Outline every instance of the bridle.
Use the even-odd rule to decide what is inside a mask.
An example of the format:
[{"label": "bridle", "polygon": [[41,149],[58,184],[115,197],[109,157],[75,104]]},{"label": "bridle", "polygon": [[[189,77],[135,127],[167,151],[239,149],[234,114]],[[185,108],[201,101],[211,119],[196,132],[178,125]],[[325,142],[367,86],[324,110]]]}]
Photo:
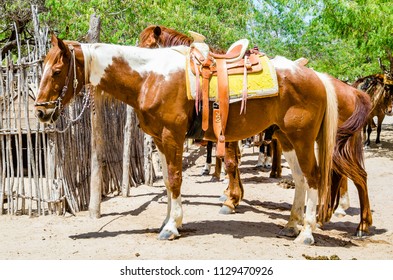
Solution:
[{"label": "bridle", "polygon": [[[35,106],[42,106],[55,105],[54,109],[52,114],[54,114],[57,109],[62,112],[63,107],[62,101],[67,91],[70,80],[73,73],[73,79],[72,83],[74,96],[76,95],[76,91],[78,84],[76,69],[76,63],[75,50],[73,45],[69,44],[68,47],[71,53],[71,60],[68,68],[68,72],[65,81],[65,83],[57,99],[49,101],[43,102],[35,102]],[[79,115],[74,119],[69,119],[70,122],[64,130],[57,132],[65,132],[69,128],[71,124],[79,120],[87,107],[89,107],[90,101],[90,97],[88,92],[85,88],[83,99],[83,106],[81,111]]]},{"label": "bridle", "polygon": [[56,100],[49,101],[45,102],[35,102],[35,106],[45,106],[54,104],[55,108],[62,109],[63,106],[61,102],[63,99],[68,89],[69,80],[70,80],[72,73],[72,69],[73,71],[74,76],[73,83],[73,89],[74,95],[76,94],[76,90],[78,83],[78,81],[76,75],[76,62],[74,46],[70,44],[68,47],[71,53],[71,59],[68,70],[68,73],[65,80],[65,84],[63,87],[61,92]]}]

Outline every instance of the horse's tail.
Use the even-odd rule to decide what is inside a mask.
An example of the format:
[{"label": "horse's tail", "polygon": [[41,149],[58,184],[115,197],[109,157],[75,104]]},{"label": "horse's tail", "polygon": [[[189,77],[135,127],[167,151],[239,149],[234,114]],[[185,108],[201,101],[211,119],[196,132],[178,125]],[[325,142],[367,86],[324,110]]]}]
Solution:
[{"label": "horse's tail", "polygon": [[[354,89],[356,97],[355,109],[350,117],[338,128],[337,135],[337,140],[333,156],[333,168],[336,173],[341,175],[341,176],[350,178],[355,183],[366,188],[367,184],[367,174],[364,165],[364,157],[361,130],[366,123],[372,107],[369,96],[365,93],[359,90]],[[338,202],[339,190],[333,189],[332,209],[336,209]]]},{"label": "horse's tail", "polygon": [[324,220],[328,212],[330,199],[331,199],[331,172],[333,165],[333,154],[335,146],[338,122],[338,111],[337,98],[334,86],[331,79],[328,75],[316,72],[316,73],[324,85],[326,92],[326,99],[327,101],[324,118],[318,139],[318,164],[321,177],[318,192],[319,203],[318,216],[319,220]]}]

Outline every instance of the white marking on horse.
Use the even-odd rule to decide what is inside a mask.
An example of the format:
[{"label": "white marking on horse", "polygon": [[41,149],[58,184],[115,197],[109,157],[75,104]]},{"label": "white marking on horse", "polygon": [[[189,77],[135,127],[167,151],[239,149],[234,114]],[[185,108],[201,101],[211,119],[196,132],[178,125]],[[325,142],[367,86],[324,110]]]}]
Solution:
[{"label": "white marking on horse", "polygon": [[[291,210],[291,215],[286,227],[293,228],[297,233],[299,225],[304,224],[303,228],[300,234],[296,239],[295,242],[311,244],[315,242],[312,233],[316,226],[316,208],[318,200],[318,190],[310,188],[308,183],[302,172],[298,159],[294,150],[287,152],[283,152],[286,159],[291,169],[293,178],[295,182],[295,195],[293,204]],[[304,209],[305,203],[307,206],[305,216],[304,213]],[[317,145],[315,145],[316,152],[317,154]],[[307,202],[305,201],[306,197],[307,192]]]},{"label": "white marking on horse", "polygon": [[45,65],[44,70],[42,76],[42,77],[46,77],[47,75],[50,76],[50,74],[48,73],[51,69],[52,68],[52,64],[49,63],[49,60]]},{"label": "white marking on horse", "polygon": [[130,46],[123,46],[104,44],[81,44],[85,60],[85,68],[89,76],[91,84],[94,86],[98,85],[105,73],[105,69],[112,64],[114,58],[120,58],[127,62],[131,69],[137,72],[142,76],[153,73],[164,76],[164,77],[167,82],[170,78],[170,74],[185,69],[185,55],[177,48],[171,48],[153,49],[141,48]]},{"label": "white marking on horse", "polygon": [[294,150],[287,152],[283,152],[284,156],[288,163],[292,172],[292,176],[295,182],[295,194],[293,204],[291,209],[291,213],[290,218],[286,226],[287,227],[294,228],[296,232],[298,229],[298,225],[301,225],[303,222],[304,211],[305,199],[306,185],[304,176],[299,164],[296,154]]},{"label": "white marking on horse", "polygon": [[293,61],[281,56],[276,56],[275,58],[271,59],[271,61],[276,69],[286,70],[290,70],[292,74],[296,73],[299,69],[299,65]]}]

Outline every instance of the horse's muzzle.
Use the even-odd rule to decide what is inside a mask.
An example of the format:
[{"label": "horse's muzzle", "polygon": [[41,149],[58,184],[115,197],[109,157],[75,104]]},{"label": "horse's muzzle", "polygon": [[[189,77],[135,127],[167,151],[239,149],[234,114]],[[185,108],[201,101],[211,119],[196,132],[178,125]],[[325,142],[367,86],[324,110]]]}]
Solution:
[{"label": "horse's muzzle", "polygon": [[51,108],[47,108],[43,106],[36,106],[35,109],[35,115],[39,120],[40,122],[47,123],[51,123],[55,122],[58,118],[60,114],[58,109],[57,107]]}]

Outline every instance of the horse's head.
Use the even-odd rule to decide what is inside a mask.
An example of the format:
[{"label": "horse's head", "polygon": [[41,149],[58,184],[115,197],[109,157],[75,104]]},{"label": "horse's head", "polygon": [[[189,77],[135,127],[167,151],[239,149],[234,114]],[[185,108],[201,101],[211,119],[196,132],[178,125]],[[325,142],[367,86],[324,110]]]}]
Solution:
[{"label": "horse's head", "polygon": [[392,116],[393,114],[393,91],[390,87],[390,86],[385,85],[384,92],[384,105],[386,106],[385,110],[385,114],[389,116]]},{"label": "horse's head", "polygon": [[51,38],[52,47],[49,51],[44,61],[42,78],[40,84],[38,93],[35,104],[35,114],[38,119],[43,122],[52,122],[56,121],[65,105],[70,102],[73,96],[80,91],[84,83],[83,60],[83,54],[78,43],[63,41],[55,36],[53,34]]},{"label": "horse's head", "polygon": [[142,31],[139,36],[139,42],[138,46],[140,47],[151,48],[159,48],[161,45],[161,40],[160,36],[162,35],[162,31],[161,27],[157,25],[158,26],[153,25],[155,26],[149,26]]}]

